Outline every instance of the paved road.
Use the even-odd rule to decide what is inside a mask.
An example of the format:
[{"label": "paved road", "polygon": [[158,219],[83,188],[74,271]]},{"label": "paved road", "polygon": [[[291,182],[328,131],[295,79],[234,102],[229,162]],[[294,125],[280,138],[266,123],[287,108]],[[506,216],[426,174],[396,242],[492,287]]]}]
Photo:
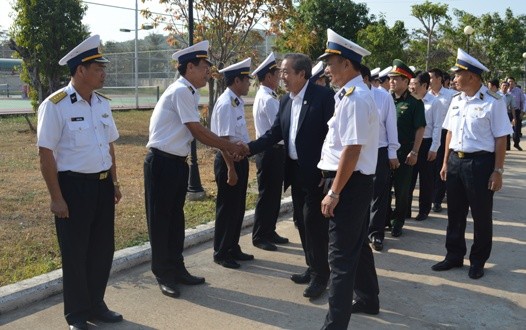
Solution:
[{"label": "paved road", "polygon": [[[446,222],[445,213],[434,214],[424,222],[407,221],[404,236],[397,238],[387,237],[384,251],[375,255],[381,290],[381,311],[378,316],[352,315],[350,329],[444,329],[448,328],[477,329],[483,328],[524,329],[526,322],[526,211],[526,152],[511,151],[506,162],[505,188],[495,196],[494,217],[494,243],[492,255],[487,265],[485,276],[479,280],[472,280],[467,277],[468,266],[440,273],[430,271],[430,265],[443,259]],[[124,315],[125,322],[115,325],[96,324],[101,329],[319,329],[327,309],[327,294],[312,302],[302,297],[303,286],[292,283],[289,279],[290,274],[304,270],[304,261],[297,233],[290,218],[286,217],[278,226],[278,232],[291,239],[291,243],[272,253],[256,249],[250,245],[250,236],[247,231],[240,242],[243,249],[256,255],[256,261],[244,262],[240,270],[225,269],[212,262],[212,248],[211,241],[186,250],[186,264],[192,273],[206,277],[206,284],[198,287],[182,287],[182,296],[177,300],[161,295],[147,264],[117,274],[111,279],[106,298],[108,305]],[[0,316],[0,326],[4,329],[66,329],[66,324],[62,315],[62,296],[57,295],[28,307]],[[473,223],[468,222],[468,244],[471,244]]]}]

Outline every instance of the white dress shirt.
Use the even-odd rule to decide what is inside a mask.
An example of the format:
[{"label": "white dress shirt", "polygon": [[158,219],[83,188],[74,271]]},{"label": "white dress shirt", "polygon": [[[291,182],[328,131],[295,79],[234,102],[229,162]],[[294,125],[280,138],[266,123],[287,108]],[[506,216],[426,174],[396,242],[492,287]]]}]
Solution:
[{"label": "white dress shirt", "polygon": [[495,138],[510,135],[513,131],[507,113],[505,101],[502,97],[498,99],[490,95],[486,86],[482,86],[471,98],[463,92],[454,96],[442,127],[452,132],[449,149],[470,153],[480,151],[495,152]]},{"label": "white dress shirt", "polygon": [[[279,110],[279,102],[276,94],[273,90],[266,86],[260,85],[255,97],[253,108],[253,113],[255,130],[256,136],[255,134],[256,139],[265,134],[272,126]],[[279,144],[283,144],[282,140]]]},{"label": "white dress shirt", "polygon": [[397,118],[396,109],[393,98],[385,89],[372,87],[371,89],[373,97],[379,116],[379,147],[388,147],[388,159],[396,159],[397,155],[396,153],[400,146],[398,141]]},{"label": "white dress shirt", "polygon": [[[329,129],[322,148],[321,158],[318,167],[322,170],[333,171],[337,171],[341,154],[345,146],[356,145],[361,145],[361,149],[359,157],[354,170],[366,175],[371,175],[375,173],[378,153],[379,129],[379,118],[377,109],[373,99],[373,95],[371,91],[363,81],[363,78],[359,75],[348,82],[335,94],[335,109],[334,116],[327,122]],[[353,88],[353,92],[348,95],[344,95]]]},{"label": "white dress shirt", "polygon": [[437,98],[440,103],[441,116],[440,121],[440,125],[441,127],[445,118],[451,102],[453,95],[457,93],[455,90],[450,89],[443,87],[442,86],[438,93],[436,93],[431,90],[430,89],[430,94],[435,97]]},{"label": "white dress shirt", "polygon": [[440,146],[441,141],[442,119],[442,105],[439,100],[435,97],[428,91],[422,99],[425,109],[425,114],[426,124],[424,132],[423,138],[432,138],[432,143],[430,149],[431,152],[436,152]]},{"label": "white dress shirt", "polygon": [[190,131],[185,124],[192,122],[200,122],[200,118],[198,110],[199,96],[198,90],[187,80],[183,77],[181,77],[170,85],[162,95],[156,105],[152,114],[149,127],[149,140],[146,146],[149,148],[155,148],[174,155],[185,157],[190,153],[190,145],[194,138]]},{"label": "white dress shirt", "polygon": [[288,149],[289,157],[294,160],[298,159],[296,147],[296,138],[298,127],[300,114],[303,103],[303,99],[308,85],[308,81],[307,80],[304,86],[297,95],[290,93],[290,97],[292,101],[291,108],[290,128],[289,133]]},{"label": "white dress shirt", "polygon": [[244,110],[244,103],[242,99],[236,96],[234,92],[228,87],[218,99],[214,107],[211,119],[211,131],[221,137],[229,137],[230,142],[236,142],[240,141],[247,143],[250,141],[246,125]]},{"label": "white dress shirt", "polygon": [[72,171],[82,173],[96,173],[110,169],[112,162],[108,143],[114,142],[119,136],[113,119],[109,100],[93,92],[91,96],[90,103],[83,99],[70,82],[62,91],[68,94],[55,104],[51,100],[54,94],[43,101],[39,108],[38,113],[37,146],[53,150],[58,171]]}]

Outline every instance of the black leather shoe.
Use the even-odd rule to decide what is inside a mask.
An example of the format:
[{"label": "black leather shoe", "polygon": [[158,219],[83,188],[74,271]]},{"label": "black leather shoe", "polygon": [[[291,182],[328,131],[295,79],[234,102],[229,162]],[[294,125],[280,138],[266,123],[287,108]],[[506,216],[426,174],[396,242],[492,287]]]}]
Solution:
[{"label": "black leather shoe", "polygon": [[402,235],[402,227],[398,225],[393,225],[392,229],[391,230],[391,235],[394,237],[398,237]]},{"label": "black leather shoe", "polygon": [[471,265],[469,270],[468,275],[471,279],[478,279],[484,276],[484,271],[482,266],[472,265]]},{"label": "black leather shoe", "polygon": [[383,249],[383,241],[382,239],[377,237],[373,237],[372,240],[371,244],[373,249],[376,251],[382,251]]},{"label": "black leather shoe", "polygon": [[453,268],[459,268],[463,266],[463,261],[451,261],[447,259],[444,259],[444,260],[432,266],[432,270],[437,271],[445,271],[449,270]]},{"label": "black leather shoe", "polygon": [[442,204],[435,203],[433,206],[432,210],[434,211],[432,212],[440,213],[443,209],[441,205]]},{"label": "black leather shoe", "polygon": [[523,150],[517,142],[515,145],[514,143],[514,148],[515,148],[520,151],[524,151]]},{"label": "black leather shoe", "polygon": [[240,264],[236,262],[233,258],[229,257],[225,258],[214,258],[214,262],[226,268],[235,269],[240,268]]},{"label": "black leather shoe", "polygon": [[321,283],[317,281],[311,281],[310,283],[304,291],[302,296],[309,298],[316,298],[320,296],[325,292],[327,284],[325,283]]},{"label": "black leather shoe", "polygon": [[106,310],[106,311],[98,313],[92,315],[92,318],[106,323],[115,323],[123,321],[123,316],[119,313],[110,310]]},{"label": "black leather shoe", "polygon": [[297,274],[292,274],[290,277],[290,279],[294,282],[298,284],[306,284],[310,282],[311,277],[309,269],[308,268],[305,272]]},{"label": "black leather shoe", "polygon": [[415,218],[415,221],[422,221],[427,219],[428,217],[428,215],[427,214],[423,214],[419,213]]},{"label": "black leather shoe", "polygon": [[233,259],[239,261],[246,261],[253,260],[254,258],[254,256],[243,252],[240,250],[233,250],[229,252],[231,253],[230,254]]},{"label": "black leather shoe", "polygon": [[275,251],[277,250],[277,246],[274,244],[266,240],[257,240],[253,242],[253,245],[258,248],[268,251]]},{"label": "black leather shoe", "polygon": [[191,275],[186,268],[182,267],[184,268],[175,276],[175,280],[179,283],[187,285],[197,285],[205,283],[205,278]]},{"label": "black leather shoe", "polygon": [[367,305],[364,301],[360,300],[353,300],[351,309],[351,313],[363,313],[371,315],[375,315],[379,314],[379,306]]},{"label": "black leather shoe", "polygon": [[86,322],[79,322],[69,325],[69,329],[72,330],[88,330],[88,326]]},{"label": "black leather shoe", "polygon": [[161,290],[162,294],[174,298],[176,298],[180,296],[180,292],[176,286],[175,283],[165,284],[159,283],[159,286]]},{"label": "black leather shoe", "polygon": [[275,244],[285,244],[289,243],[289,239],[281,236],[275,232],[271,235],[270,236],[268,240],[272,243]]}]

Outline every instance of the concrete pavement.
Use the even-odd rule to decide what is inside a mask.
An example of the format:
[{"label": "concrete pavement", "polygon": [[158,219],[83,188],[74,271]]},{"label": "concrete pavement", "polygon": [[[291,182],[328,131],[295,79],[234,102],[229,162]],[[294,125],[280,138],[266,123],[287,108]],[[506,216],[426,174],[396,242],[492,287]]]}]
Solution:
[{"label": "concrete pavement", "polygon": [[[393,238],[387,233],[384,251],[375,255],[380,287],[381,312],[378,316],[352,315],[350,328],[363,329],[401,329],[405,328],[434,329],[452,328],[473,329],[486,328],[523,329],[526,322],[526,165],[526,152],[510,151],[507,156],[503,190],[496,194],[494,208],[494,241],[492,255],[486,266],[486,275],[478,280],[468,279],[468,266],[444,272],[432,272],[430,266],[444,257],[445,247],[446,212],[430,214],[430,218],[422,222],[407,219],[403,237]],[[125,321],[119,324],[95,324],[100,329],[277,329],[320,329],[327,310],[327,293],[317,300],[310,301],[301,296],[305,286],[295,284],[289,280],[290,274],[304,270],[304,259],[298,236],[288,213],[278,225],[278,232],[291,240],[291,244],[280,246],[277,252],[262,251],[251,246],[250,230],[245,230],[241,242],[242,249],[257,256],[254,261],[244,262],[239,270],[225,269],[212,262],[212,242],[209,241],[185,250],[186,264],[191,273],[206,277],[206,285],[193,287],[181,286],[182,296],[175,300],[161,294],[147,263],[116,274],[111,278],[106,295],[107,306],[124,314]],[[56,295],[42,301],[0,316],[0,326],[4,329],[66,329],[66,324],[62,314],[62,295]],[[468,247],[471,243],[473,224],[470,220],[467,230]]]}]

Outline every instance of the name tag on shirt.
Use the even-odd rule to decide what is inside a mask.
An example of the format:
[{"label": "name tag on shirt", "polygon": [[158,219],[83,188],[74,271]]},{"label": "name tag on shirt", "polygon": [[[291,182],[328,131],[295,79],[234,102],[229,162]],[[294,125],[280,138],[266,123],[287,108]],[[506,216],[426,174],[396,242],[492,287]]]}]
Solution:
[{"label": "name tag on shirt", "polygon": [[72,117],[71,120],[73,122],[84,121],[84,117]]}]

